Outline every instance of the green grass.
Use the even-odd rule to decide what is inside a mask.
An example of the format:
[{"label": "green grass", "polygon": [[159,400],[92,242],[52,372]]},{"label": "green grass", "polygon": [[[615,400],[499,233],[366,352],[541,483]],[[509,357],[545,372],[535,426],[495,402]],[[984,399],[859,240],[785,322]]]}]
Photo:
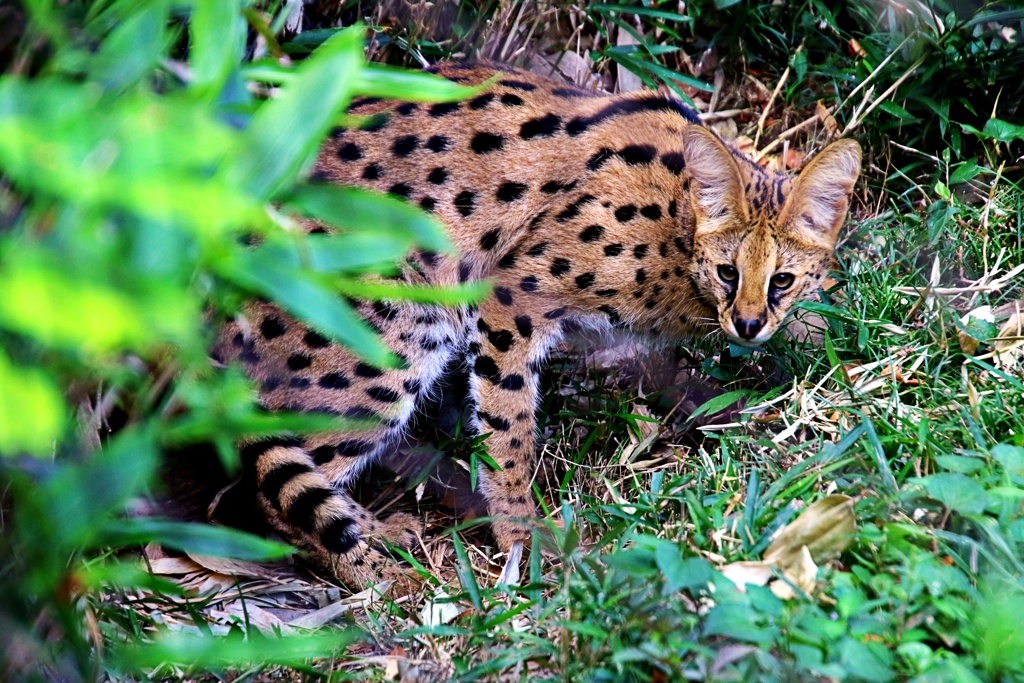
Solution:
[{"label": "green grass", "polygon": [[[15,377],[26,388],[82,383],[136,426],[108,439],[99,456],[87,456],[55,391],[34,396],[58,416],[33,415],[32,429],[64,425],[50,440],[1,424],[0,436],[54,460],[0,457],[0,475],[14,493],[5,503],[0,561],[0,677],[153,679],[330,680],[809,681],[1024,681],[1024,375],[1018,350],[993,356],[1001,321],[961,323],[962,316],[985,305],[1009,313],[1022,296],[1021,276],[999,279],[1024,261],[1019,69],[1024,49],[998,37],[998,28],[1021,28],[1021,12],[988,8],[957,20],[941,3],[880,18],[873,4],[694,2],[677,20],[678,4],[637,5],[629,14],[595,2],[555,7],[459,3],[449,22],[411,14],[373,26],[369,51],[377,60],[403,64],[473,53],[526,60],[544,40],[590,57],[606,76],[622,64],[707,105],[715,66],[689,67],[706,52],[722,62],[719,108],[753,109],[738,130],[753,139],[763,102],[747,103],[741,85],[755,77],[770,91],[790,71],[766,120],[760,147],[813,116],[816,100],[833,106],[840,130],[851,125],[867,151],[865,173],[839,251],[834,285],[805,310],[822,330],[817,344],[778,339],[753,355],[715,345],[691,344],[652,356],[643,369],[670,367],[669,377],[636,380],[569,355],[552,360],[542,410],[543,458],[536,482],[539,502],[560,523],[537,534],[515,586],[497,582],[507,558],[495,555],[485,527],[429,508],[430,534],[410,559],[421,569],[425,589],[405,600],[365,599],[312,633],[290,622],[343,596],[318,578],[282,565],[219,564],[203,555],[227,546],[252,558],[280,555],[280,547],[231,534],[120,517],[127,504],[144,499],[156,452],[185,439],[213,437],[229,462],[235,433],[286,428],[253,414],[240,378],[208,373],[200,318],[183,325],[173,362],[160,355],[170,340],[125,313],[124,336],[139,335],[145,343],[112,345],[153,363],[175,363],[187,380],[169,400],[162,375],[149,376],[134,355],[88,355],[0,319],[1,377]],[[132,288],[152,276],[194,310],[231,307],[254,291],[286,301],[300,299],[289,282],[320,282],[301,269],[268,293],[239,274],[238,258],[271,271],[288,249],[232,250],[204,237],[210,217],[183,204],[175,241],[160,241],[170,275],[153,272],[144,250],[93,239],[104,231],[170,235],[117,193],[86,199],[7,164],[0,179],[0,214],[14,226],[0,237],[0,263],[25,246],[62,258],[45,266],[73,284],[82,272],[147,311],[158,288]],[[34,79],[101,80],[107,97],[129,115],[141,98],[173,101],[227,150],[231,134],[212,122],[272,119],[272,108],[234,90],[238,56],[218,36],[216,11],[189,28],[207,56],[194,82],[180,83],[157,47],[182,60],[183,17],[160,14],[161,40],[145,40],[145,22],[107,22],[132,7],[89,13],[87,1],[63,11],[41,3],[10,67]],[[852,497],[857,530],[839,556],[821,563],[811,595],[783,601],[765,586],[740,590],[718,570],[730,563],[761,560],[777,532],[834,492]],[[313,190],[275,193],[253,157],[238,156],[222,190],[245,185],[257,215],[270,200],[285,213],[325,207]],[[278,139],[273,181],[287,185],[315,142],[293,132]],[[393,206],[369,206],[393,214],[399,246],[433,232]],[[335,32],[318,30],[271,45],[299,60]],[[280,2],[246,17],[269,36],[285,22]],[[820,148],[826,132],[816,123],[787,138],[798,149]],[[181,178],[205,181],[206,148],[182,160]],[[470,466],[483,461],[479,443],[438,441]],[[113,107],[95,107],[81,110],[132,140]],[[148,550],[141,565],[135,548],[148,541],[191,550],[195,560]],[[362,87],[396,88],[386,72],[364,69]],[[342,19],[375,18],[368,3],[344,3]],[[296,77],[264,62],[259,80],[274,83]],[[309,5],[309,29],[329,28],[321,6]],[[430,603],[459,612],[441,623],[429,623]],[[640,34],[636,48],[612,42],[627,27]],[[226,208],[222,217],[231,243],[243,232]],[[705,397],[744,395],[743,411]],[[77,525],[48,524],[55,510]],[[971,355],[960,347],[962,334],[978,344]],[[134,69],[109,69],[112,54]],[[397,504],[416,507],[417,495],[410,491]],[[265,125],[284,132],[289,115]],[[375,353],[373,341],[359,336],[364,353]],[[106,494],[71,500],[74,490]],[[81,140],[99,135],[82,123]]]}]

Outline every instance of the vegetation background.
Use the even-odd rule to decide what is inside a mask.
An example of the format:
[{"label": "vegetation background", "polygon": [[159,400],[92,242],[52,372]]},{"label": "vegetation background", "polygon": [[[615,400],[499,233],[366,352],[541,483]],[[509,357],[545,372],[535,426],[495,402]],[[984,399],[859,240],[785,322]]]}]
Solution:
[{"label": "vegetation background", "polygon": [[[1022,158],[1024,151],[1024,10],[1012,4],[902,0],[696,0],[692,2],[241,2],[237,0],[30,0],[0,6],[0,470],[0,678],[7,680],[479,680],[1024,681],[1024,383],[1021,376]],[[537,496],[565,522],[544,545],[539,536],[521,577],[491,548],[485,531],[436,510],[425,478],[372,489],[379,506],[423,506],[431,530],[411,562],[425,582],[419,594],[393,601],[370,588],[353,596],[284,563],[288,547],[241,531],[167,518],[158,511],[161,461],[203,442],[229,475],[237,470],[238,437],[335,427],[307,416],[261,414],[240,371],[215,369],[206,355],[213,321],[252,295],[272,299],[375,364],[391,359],[340,295],[471,302],[481,290],[402,292],[366,285],[361,274],[386,271],[413,245],[446,249],[442,226],[397,199],[307,183],[304,175],[321,139],[336,125],[367,125],[343,111],[357,95],[443,101],[466,96],[462,87],[398,69],[468,56],[511,62],[610,90],[663,86],[696,105],[709,125],[763,163],[792,170],[835,135],[855,136],[865,148],[865,173],[840,251],[834,285],[805,308],[808,331],[752,354],[706,344],[643,357],[631,373],[617,370],[636,350],[554,362],[543,410],[549,467],[538,474]],[[803,519],[815,521],[806,557],[780,565],[773,536]],[[437,446],[471,473],[483,446],[429,432],[418,452]],[[294,223],[310,216],[343,229],[336,235],[300,235]]]}]

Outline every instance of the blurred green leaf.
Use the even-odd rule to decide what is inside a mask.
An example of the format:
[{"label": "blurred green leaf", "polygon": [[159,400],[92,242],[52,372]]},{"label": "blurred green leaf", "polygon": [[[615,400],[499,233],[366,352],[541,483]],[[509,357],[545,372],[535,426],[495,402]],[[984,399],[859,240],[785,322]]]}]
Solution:
[{"label": "blurred green leaf", "polygon": [[371,63],[354,75],[353,89],[362,95],[407,101],[426,102],[440,102],[457,101],[471,97],[490,86],[491,80],[475,87],[467,87],[433,74],[394,68],[383,64]]},{"label": "blurred green leaf", "polygon": [[64,268],[41,261],[28,252],[15,259],[9,257],[0,269],[0,290],[5,294],[0,299],[0,327],[28,335],[46,344],[84,350],[90,353],[101,353],[128,348],[146,349],[159,339],[181,337],[200,317],[197,311],[189,309],[189,303],[165,298],[173,292],[154,291],[150,300],[130,296],[94,280],[72,277]]},{"label": "blurred green leaf", "polygon": [[202,524],[193,524],[149,518],[123,519],[106,526],[96,541],[98,545],[108,545],[118,547],[156,543],[185,552],[206,555],[256,561],[277,559],[291,555],[295,551],[291,546],[227,527],[219,527]]},{"label": "blurred green leaf", "polygon": [[388,232],[393,236],[406,236],[409,241],[407,249],[415,246],[433,251],[452,252],[453,248],[444,227],[436,218],[403,200],[366,189],[323,184],[299,186],[286,200],[286,206],[303,215],[349,231],[365,231],[377,234],[383,224],[393,228]]},{"label": "blurred green leaf", "polygon": [[266,199],[272,197],[309,162],[318,150],[320,143],[338,115],[346,105],[353,91],[354,81],[363,65],[362,42],[363,27],[357,25],[340,32],[323,43],[297,70],[296,75],[276,98],[264,104],[254,115],[243,135],[247,154],[226,171],[232,179],[255,196]]},{"label": "blurred green leaf", "polygon": [[1009,143],[1018,140],[1024,140],[1024,125],[1019,125],[993,117],[987,120],[985,125],[982,131],[983,135],[1001,142]]},{"label": "blurred green leaf", "polygon": [[25,452],[39,456],[51,455],[64,426],[64,402],[62,396],[46,373],[36,368],[14,368],[0,349],[0,456],[10,456]]},{"label": "blurred green leaf", "polygon": [[915,480],[923,486],[930,497],[940,502],[949,509],[964,514],[978,514],[984,511],[987,504],[987,494],[985,490],[977,481],[959,473],[941,473]]},{"label": "blurred green leaf", "polygon": [[112,31],[102,42],[92,59],[91,76],[109,90],[127,88],[146,77],[152,70],[166,50],[168,42],[166,29],[168,24],[169,4],[163,0],[149,0],[144,3],[135,3],[134,12],[122,12]]},{"label": "blurred green leaf", "polygon": [[219,91],[231,71],[236,68],[245,49],[246,23],[240,11],[238,0],[194,0],[194,7],[190,23],[190,39],[189,62],[192,84],[203,94],[214,95]]},{"label": "blurred green leaf", "polygon": [[343,299],[308,272],[294,267],[281,259],[282,247],[272,244],[264,244],[257,248],[232,254],[232,258],[217,263],[217,268],[223,276],[250,290],[270,298],[323,334],[344,344],[360,357],[379,367],[397,367],[398,361],[361,317]]},{"label": "blurred green leaf", "polygon": [[251,631],[245,639],[240,634],[221,638],[205,637],[182,633],[165,633],[152,643],[121,645],[111,655],[126,670],[145,672],[153,667],[169,664],[194,667],[201,671],[219,668],[229,664],[252,663],[297,667],[303,667],[309,659],[334,657],[344,648],[364,638],[363,633],[355,628],[287,637],[260,637]]}]

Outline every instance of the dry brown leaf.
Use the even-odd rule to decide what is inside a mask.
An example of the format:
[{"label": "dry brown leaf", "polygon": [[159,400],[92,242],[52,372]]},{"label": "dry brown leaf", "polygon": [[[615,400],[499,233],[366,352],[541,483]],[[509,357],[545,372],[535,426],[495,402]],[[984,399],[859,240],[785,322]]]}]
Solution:
[{"label": "dry brown leaf", "polygon": [[264,566],[251,562],[187,553],[188,557],[201,566],[213,572],[222,574],[254,578],[272,579],[277,577],[278,573]]},{"label": "dry brown leaf", "polygon": [[835,134],[838,128],[838,125],[835,119],[821,100],[818,100],[816,106],[816,113],[818,117],[822,122],[826,130],[830,136]]},{"label": "dry brown leaf", "polygon": [[[991,307],[986,305],[971,310],[960,319],[964,327],[969,327],[972,321],[975,320],[991,324],[995,322],[995,317]],[[969,335],[962,330],[958,330],[958,340],[961,350],[965,355],[972,356],[977,352],[980,342]]]},{"label": "dry brown leaf", "polygon": [[773,575],[773,569],[780,571],[786,580],[774,580],[769,586],[773,593],[784,600],[799,597],[792,587],[795,586],[808,595],[812,595],[815,585],[818,565],[834,558],[847,547],[856,528],[852,499],[842,495],[831,495],[812,504],[795,520],[781,529],[765,553],[763,561],[734,562],[721,568],[721,572],[743,590],[747,584],[766,585]]},{"label": "dry brown leaf", "polygon": [[813,560],[807,547],[802,545],[795,561],[783,570],[783,575],[788,582],[779,580],[773,581],[768,588],[780,599],[794,599],[800,597],[793,587],[798,587],[805,595],[811,595],[815,587],[818,567]]},{"label": "dry brown leaf", "polygon": [[803,162],[807,155],[803,152],[789,147],[783,154],[783,164],[786,169],[792,170],[798,168]]},{"label": "dry brown leaf", "polygon": [[148,562],[149,569],[152,574],[161,575],[182,575],[202,571],[203,568],[191,559],[182,557],[162,557],[164,558],[153,559]]},{"label": "dry brown leaf", "polygon": [[804,510],[796,519],[780,530],[764,554],[764,560],[784,567],[798,561],[802,546],[807,546],[815,563],[821,564],[835,558],[849,545],[852,535],[857,529],[853,510],[853,499],[844,495],[834,494],[817,501]]}]

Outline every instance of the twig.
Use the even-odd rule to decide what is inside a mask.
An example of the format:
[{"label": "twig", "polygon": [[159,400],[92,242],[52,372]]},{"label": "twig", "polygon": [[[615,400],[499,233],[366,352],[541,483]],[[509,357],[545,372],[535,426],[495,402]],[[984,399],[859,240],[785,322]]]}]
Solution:
[{"label": "twig", "polygon": [[[753,156],[753,160],[758,161],[789,138],[820,120],[817,114],[783,132],[764,148],[757,152]],[[831,115],[832,108],[827,109]]]},{"label": "twig", "polygon": [[[775,100],[786,82],[790,73],[791,68],[788,63],[787,66],[780,78],[761,114],[758,121],[754,142],[754,149],[756,149],[763,131],[763,127],[768,115],[771,110]],[[803,42],[796,50],[794,54],[798,54],[803,48]]]},{"label": "twig", "polygon": [[845,136],[854,129],[878,106],[892,95],[901,84],[918,68],[924,63],[924,58],[918,60],[905,71],[903,75],[898,79],[870,105],[862,115],[853,119],[844,129],[841,136]]},{"label": "twig", "polygon": [[732,109],[713,112],[700,113],[699,116],[702,122],[712,122],[726,119],[730,119],[741,114],[750,113],[754,110],[748,109]]}]

